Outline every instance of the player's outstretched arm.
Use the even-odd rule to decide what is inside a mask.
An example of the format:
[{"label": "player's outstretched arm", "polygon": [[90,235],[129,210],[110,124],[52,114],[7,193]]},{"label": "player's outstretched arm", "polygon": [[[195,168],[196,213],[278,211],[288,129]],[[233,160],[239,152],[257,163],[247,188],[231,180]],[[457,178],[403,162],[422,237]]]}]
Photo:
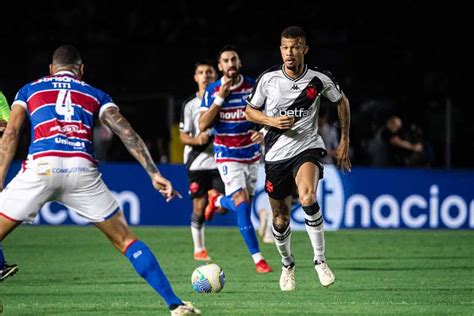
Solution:
[{"label": "player's outstretched arm", "polygon": [[2,191],[4,187],[4,181],[8,171],[8,169],[15,154],[18,146],[19,138],[19,134],[24,121],[26,116],[26,111],[22,106],[16,105],[12,109],[9,121],[3,135],[2,139],[0,143],[0,191]]},{"label": "player's outstretched arm", "polygon": [[294,122],[294,117],[284,116],[270,117],[266,115],[260,110],[256,109],[249,105],[246,106],[245,113],[246,119],[251,122],[276,128],[281,129],[289,129]]},{"label": "player's outstretched arm", "polygon": [[337,162],[337,166],[343,171],[351,171],[351,163],[349,157],[349,140],[350,118],[350,110],[349,101],[344,94],[341,99],[337,105],[339,121],[340,126],[341,134],[340,142],[335,154]]},{"label": "player's outstretched arm", "polygon": [[112,130],[122,141],[127,149],[132,155],[144,168],[150,176],[153,185],[169,202],[175,195],[182,197],[178,192],[174,190],[171,182],[162,176],[152,158],[148,149],[142,139],[135,131],[127,120],[121,114],[118,109],[114,107],[110,107],[104,111],[101,117],[102,122]]},{"label": "player's outstretched arm", "polygon": [[209,139],[209,132],[205,131],[194,137],[189,135],[189,134],[184,132],[180,132],[180,138],[181,142],[185,145],[194,146],[198,146],[203,145],[208,143]]}]

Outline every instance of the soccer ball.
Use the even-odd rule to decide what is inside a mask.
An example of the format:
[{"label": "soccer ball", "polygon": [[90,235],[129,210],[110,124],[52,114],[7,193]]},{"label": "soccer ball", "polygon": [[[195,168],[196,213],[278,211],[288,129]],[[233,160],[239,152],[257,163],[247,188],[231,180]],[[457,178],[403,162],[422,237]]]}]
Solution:
[{"label": "soccer ball", "polygon": [[224,286],[225,282],[225,276],[223,271],[217,264],[213,263],[209,263],[198,267],[193,271],[191,280],[194,290],[199,293],[216,293],[221,291]]}]

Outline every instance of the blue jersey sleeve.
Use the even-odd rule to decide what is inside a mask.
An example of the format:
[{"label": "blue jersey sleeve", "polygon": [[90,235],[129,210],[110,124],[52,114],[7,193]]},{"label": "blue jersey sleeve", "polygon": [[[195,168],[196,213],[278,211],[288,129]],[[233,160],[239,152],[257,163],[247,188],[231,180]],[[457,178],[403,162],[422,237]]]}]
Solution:
[{"label": "blue jersey sleeve", "polygon": [[18,91],[12,103],[12,107],[16,104],[23,106],[26,110],[28,98],[28,85],[25,85]]},{"label": "blue jersey sleeve", "polygon": [[208,85],[206,88],[202,101],[200,109],[201,111],[205,111],[210,108],[215,99],[213,95],[214,85]]},{"label": "blue jersey sleeve", "polygon": [[99,117],[101,117],[101,116],[104,111],[105,110],[110,107],[114,107],[118,108],[118,107],[113,101],[111,97],[106,93],[98,89],[96,91],[98,100],[99,102]]}]

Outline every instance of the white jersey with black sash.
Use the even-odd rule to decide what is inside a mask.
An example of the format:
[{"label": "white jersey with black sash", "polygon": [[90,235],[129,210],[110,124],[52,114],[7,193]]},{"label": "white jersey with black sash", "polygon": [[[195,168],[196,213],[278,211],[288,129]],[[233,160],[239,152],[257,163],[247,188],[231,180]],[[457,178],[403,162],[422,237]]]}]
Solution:
[{"label": "white jersey with black sash", "polygon": [[[209,137],[209,140],[205,145],[193,146],[186,145],[184,151],[184,163],[189,171],[204,170],[208,170],[217,169],[214,156],[212,142],[213,144],[213,137]],[[202,101],[197,94],[184,101],[182,109],[179,127],[180,131],[186,133],[190,136],[195,137],[200,133],[199,127],[200,107]]]},{"label": "white jersey with black sash", "polygon": [[283,161],[291,158],[308,149],[315,148],[325,148],[324,143],[318,132],[318,117],[321,95],[333,102],[338,102],[342,97],[342,92],[339,86],[331,74],[314,68],[309,68],[306,64],[302,75],[295,79],[291,78],[285,73],[283,65],[277,65],[267,70],[257,79],[257,83],[247,101],[250,106],[256,109],[263,110],[267,116],[274,117],[284,115],[294,117],[295,121],[290,129],[284,130],[273,127],[265,126],[265,162],[272,163]]}]

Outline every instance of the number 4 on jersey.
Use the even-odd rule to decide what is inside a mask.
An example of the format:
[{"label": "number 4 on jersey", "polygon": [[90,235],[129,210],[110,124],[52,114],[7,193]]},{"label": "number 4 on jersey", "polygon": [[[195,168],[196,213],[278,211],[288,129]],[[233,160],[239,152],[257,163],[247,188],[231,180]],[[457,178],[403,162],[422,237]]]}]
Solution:
[{"label": "number 4 on jersey", "polygon": [[62,89],[60,90],[59,91],[58,96],[56,102],[55,110],[59,115],[63,115],[66,122],[70,122],[72,121],[72,117],[74,114],[74,109],[72,105],[71,97],[71,93],[70,90]]}]

